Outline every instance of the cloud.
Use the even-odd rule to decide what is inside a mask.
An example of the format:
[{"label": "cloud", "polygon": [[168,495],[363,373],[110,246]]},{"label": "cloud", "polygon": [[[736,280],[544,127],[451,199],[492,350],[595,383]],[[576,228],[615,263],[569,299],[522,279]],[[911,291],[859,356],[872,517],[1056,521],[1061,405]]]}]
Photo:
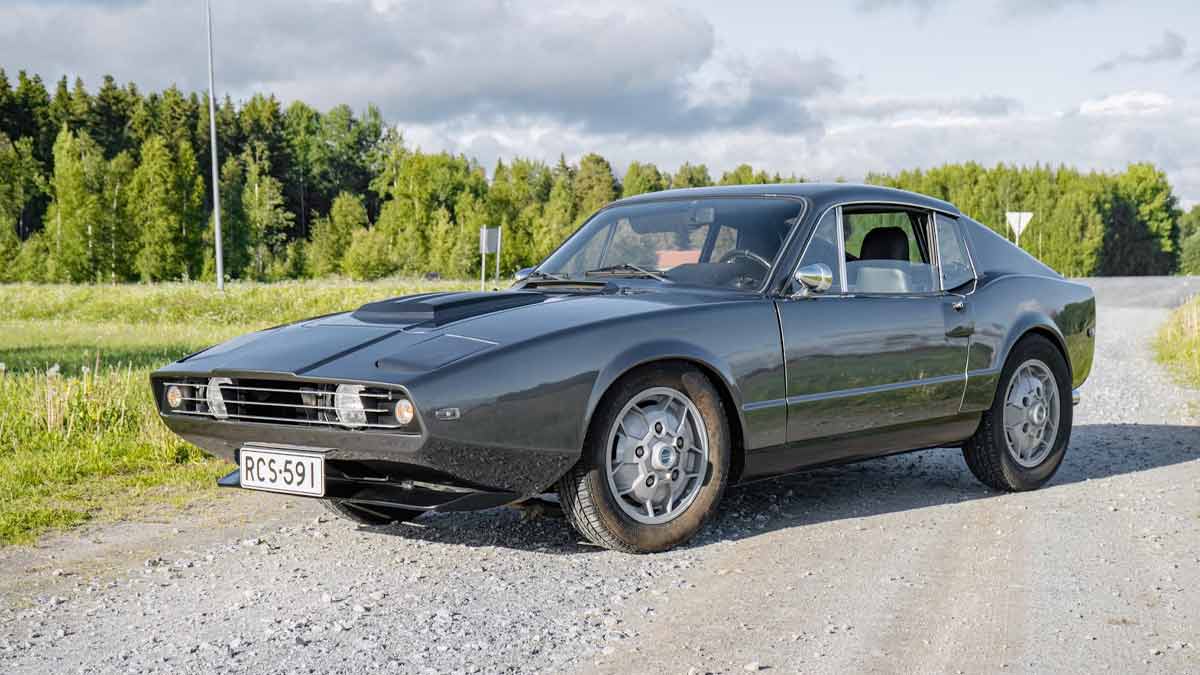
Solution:
[{"label": "cloud", "polygon": [[[997,0],[996,5],[1001,14],[1008,17],[1049,14],[1076,6],[1094,6],[1105,0]],[[858,0],[854,6],[858,11],[867,13],[885,10],[902,9],[914,9],[919,17],[924,18],[939,6],[952,4],[947,0]]]},{"label": "cloud", "polygon": [[[325,107],[342,102],[375,102],[392,119],[418,124],[466,119],[493,122],[572,124],[595,133],[622,129],[675,135],[703,130],[746,126],[790,133],[820,127],[806,105],[813,96],[839,90],[845,81],[829,58],[788,51],[757,55],[717,54],[714,26],[697,11],[659,4],[592,3],[573,9],[504,0],[373,2],[362,0],[265,0],[247,3],[219,0],[213,6],[218,88],[242,95],[261,90]],[[206,87],[202,12],[181,11],[176,3],[161,0],[130,7],[118,14],[90,6],[23,5],[9,11],[0,26],[0,63],[13,68],[23,66],[53,78],[58,73],[81,74],[94,83],[104,72],[134,78],[144,90],[174,83],[193,90]]]},{"label": "cloud", "polygon": [[880,97],[876,96],[858,97],[830,97],[814,102],[812,107],[815,112],[830,120],[850,118],[878,121],[921,115],[959,116],[966,117],[1002,117],[1021,111],[1024,105],[1015,98],[1001,96],[950,97]]},{"label": "cloud", "polygon": [[1100,99],[1087,100],[1081,103],[1078,109],[1079,114],[1092,117],[1107,116],[1120,116],[1129,117],[1159,114],[1168,110],[1172,104],[1172,99],[1164,94],[1158,92],[1138,91],[1131,91],[1105,97]]},{"label": "cloud", "polygon": [[1152,45],[1142,52],[1134,53],[1123,51],[1117,56],[1098,64],[1093,70],[1097,72],[1108,72],[1120,67],[1131,65],[1142,65],[1179,60],[1183,58],[1187,43],[1184,37],[1170,30],[1165,30],[1161,42]]},{"label": "cloud", "polygon": [[1101,0],[1001,0],[999,4],[1002,13],[1011,16],[1044,15],[1064,10],[1076,6],[1082,6],[1093,7],[1100,4]]}]

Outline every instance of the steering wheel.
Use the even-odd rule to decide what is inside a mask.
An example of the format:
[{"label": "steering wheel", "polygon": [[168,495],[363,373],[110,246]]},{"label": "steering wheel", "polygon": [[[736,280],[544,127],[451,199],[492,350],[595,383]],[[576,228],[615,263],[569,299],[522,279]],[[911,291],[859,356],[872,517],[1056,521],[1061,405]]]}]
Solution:
[{"label": "steering wheel", "polygon": [[735,249],[726,253],[719,259],[718,263],[723,264],[731,264],[736,260],[740,258],[747,259],[761,265],[764,269],[769,271],[771,267],[771,263],[761,256],[747,249]]}]

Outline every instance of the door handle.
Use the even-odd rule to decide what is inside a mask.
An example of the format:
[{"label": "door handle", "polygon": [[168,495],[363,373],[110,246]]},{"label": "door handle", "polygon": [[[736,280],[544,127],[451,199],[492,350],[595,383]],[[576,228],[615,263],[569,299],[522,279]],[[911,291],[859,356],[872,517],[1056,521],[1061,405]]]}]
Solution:
[{"label": "door handle", "polygon": [[957,312],[962,312],[965,308],[965,301],[959,300],[952,304],[952,308]]}]

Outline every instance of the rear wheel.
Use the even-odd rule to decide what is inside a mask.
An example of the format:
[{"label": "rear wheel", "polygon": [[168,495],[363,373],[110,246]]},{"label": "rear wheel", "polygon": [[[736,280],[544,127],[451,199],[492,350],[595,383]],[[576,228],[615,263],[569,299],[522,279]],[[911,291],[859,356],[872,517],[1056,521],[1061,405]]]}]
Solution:
[{"label": "rear wheel", "polygon": [[606,395],[594,415],[579,463],[558,483],[563,510],[574,527],[595,544],[624,552],[650,552],[667,550],[690,539],[714,511],[726,486],[731,452],[729,428],[718,391],[703,373],[692,366],[665,364],[641,368],[618,381]]},{"label": "rear wheel", "polygon": [[355,522],[362,525],[373,526],[385,525],[394,522],[406,522],[414,519],[424,512],[372,505],[368,505],[331,499],[323,499],[322,502],[327,510],[341,518]]},{"label": "rear wheel", "polygon": [[964,456],[971,471],[982,483],[999,490],[1020,491],[1036,489],[1048,481],[1062,463],[1072,430],[1073,416],[1069,369],[1060,351],[1047,339],[1039,335],[1029,335],[1018,342],[1006,362],[992,407],[984,413],[980,426],[964,447]]}]

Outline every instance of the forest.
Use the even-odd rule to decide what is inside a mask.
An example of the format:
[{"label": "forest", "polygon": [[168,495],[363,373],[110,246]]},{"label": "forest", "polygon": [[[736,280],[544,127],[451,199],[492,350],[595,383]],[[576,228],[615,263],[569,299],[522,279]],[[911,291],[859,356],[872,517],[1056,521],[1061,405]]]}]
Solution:
[{"label": "forest", "polygon": [[[478,274],[478,229],[484,226],[504,228],[501,266],[506,274],[539,261],[593,212],[615,198],[670,188],[805,180],[743,165],[714,177],[704,164],[685,163],[672,172],[647,162],[631,162],[622,176],[601,154],[588,153],[572,164],[562,157],[554,164],[518,156],[486,168],[473,158],[410,147],[374,106],[358,112],[343,104],[322,112],[298,100],[285,105],[272,95],[258,94],[238,103],[225,96],[216,109],[225,276],[263,281],[334,276],[366,280],[398,275],[467,278]],[[0,281],[108,283],[212,279],[215,275],[207,94],[171,88],[147,93],[107,75],[96,91],[63,76],[50,91],[39,76],[20,71],[15,82],[0,68]],[[1028,166],[964,164],[865,176],[864,181],[912,190],[952,201],[968,214],[1011,239],[1004,211],[1034,211],[1035,218],[1020,238],[1022,248],[1069,276],[1200,273],[1200,206],[1183,213],[1164,172],[1148,163],[1132,163],[1120,172],[1084,171],[1051,163]]]}]

